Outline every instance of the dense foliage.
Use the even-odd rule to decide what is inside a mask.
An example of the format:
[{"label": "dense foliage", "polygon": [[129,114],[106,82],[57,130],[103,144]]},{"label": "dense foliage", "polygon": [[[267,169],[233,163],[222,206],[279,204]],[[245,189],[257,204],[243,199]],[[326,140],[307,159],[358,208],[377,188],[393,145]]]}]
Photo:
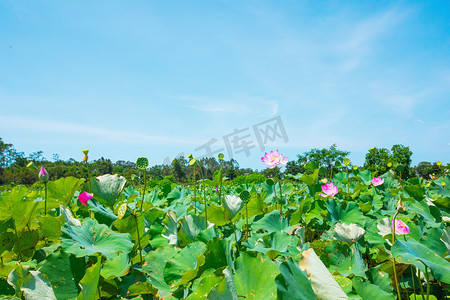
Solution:
[{"label": "dense foliage", "polygon": [[[224,179],[223,164],[209,181],[200,179],[208,170],[192,157],[184,170],[190,170],[196,179],[182,186],[168,180],[165,184],[150,187],[145,177],[139,186],[118,175],[86,176],[89,180],[72,176],[54,179],[50,170],[28,168],[42,180],[31,187],[15,186],[0,192],[0,219],[1,237],[0,290],[6,299],[113,299],[122,298],[156,299],[394,299],[398,296],[409,299],[417,298],[444,299],[450,280],[450,205],[450,176],[444,175],[431,181],[416,177],[400,180],[400,170],[393,169],[383,174],[351,167],[348,159],[334,165],[333,173],[315,162],[306,163],[303,173],[281,180],[266,179],[252,174],[254,181],[234,183]],[[148,161],[140,159],[134,170],[135,175],[148,170]]]}]

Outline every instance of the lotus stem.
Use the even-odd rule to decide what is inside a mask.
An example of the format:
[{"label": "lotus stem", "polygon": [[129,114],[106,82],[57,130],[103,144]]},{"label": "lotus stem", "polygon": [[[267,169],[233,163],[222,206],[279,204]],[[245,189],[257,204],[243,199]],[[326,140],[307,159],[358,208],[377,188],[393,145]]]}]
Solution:
[{"label": "lotus stem", "polygon": [[137,218],[138,217],[134,214],[133,214],[135,221],[137,233],[138,239],[139,252],[141,265],[142,268],[143,262],[142,253],[142,249],[140,239],[139,228]]},{"label": "lotus stem", "polygon": [[428,268],[425,264],[425,276],[427,283],[427,293],[426,300],[429,300],[430,290],[431,286],[430,284],[428,270]]},{"label": "lotus stem", "polygon": [[144,199],[146,188],[146,171],[144,168],[144,184],[142,192],[142,196],[141,207],[140,211],[142,212],[143,211],[143,207]]},{"label": "lotus stem", "polygon": [[[399,287],[398,282],[397,273],[396,275],[395,259],[393,255],[392,254],[393,262],[393,267],[394,279],[397,292],[398,298],[399,299],[401,299]],[[399,211],[397,211],[394,216],[392,224],[392,244],[396,243],[395,242],[395,220],[397,216],[398,212]]]},{"label": "lotus stem", "polygon": [[44,210],[44,215],[46,215],[47,211],[47,182],[44,182],[45,197]]},{"label": "lotus stem", "polygon": [[281,178],[279,181],[280,198],[280,215],[284,214],[283,213],[282,211],[283,205],[282,207],[283,203],[282,191],[281,184]]}]

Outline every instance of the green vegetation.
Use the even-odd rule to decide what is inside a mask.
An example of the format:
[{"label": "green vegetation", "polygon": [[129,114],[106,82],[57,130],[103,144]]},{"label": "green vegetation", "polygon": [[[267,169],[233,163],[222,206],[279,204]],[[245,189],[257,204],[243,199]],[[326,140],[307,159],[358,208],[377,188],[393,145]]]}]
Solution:
[{"label": "green vegetation", "polygon": [[[141,158],[126,171],[128,177],[108,174],[100,175],[94,163],[67,162],[67,168],[77,166],[84,176],[54,176],[58,163],[35,159],[34,166],[22,169],[40,180],[31,186],[6,185],[0,193],[0,295],[5,299],[238,299],[438,299],[446,299],[450,282],[449,242],[450,230],[450,176],[444,174],[439,162],[435,178],[404,177],[406,168],[399,168],[400,159],[391,154],[399,162],[382,175],[378,170],[351,168],[351,162],[343,157],[317,159],[330,153],[325,151],[318,156],[313,156],[302,167],[304,171],[280,180],[266,179],[267,171],[232,177],[226,171],[232,169],[235,175],[242,171],[235,164],[221,159],[197,160],[193,157],[176,159],[158,179],[146,180],[153,174],[146,158]],[[11,147],[2,143],[5,163],[2,170],[10,172],[17,160],[10,160]],[[278,175],[280,165],[286,162],[269,159],[273,174]]]}]

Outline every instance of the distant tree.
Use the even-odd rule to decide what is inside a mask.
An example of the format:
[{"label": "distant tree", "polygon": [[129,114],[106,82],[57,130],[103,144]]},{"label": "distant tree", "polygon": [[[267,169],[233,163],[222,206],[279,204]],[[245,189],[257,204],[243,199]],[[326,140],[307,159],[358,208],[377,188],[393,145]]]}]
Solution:
[{"label": "distant tree", "polygon": [[408,147],[400,144],[392,145],[391,151],[385,148],[380,148],[372,147],[366,155],[364,167],[369,170],[373,172],[377,172],[378,175],[382,174],[386,172],[391,168],[395,169],[396,165],[402,165],[404,169],[401,173],[402,173],[402,178],[410,178],[410,168],[412,152]]},{"label": "distant tree", "polygon": [[429,162],[421,161],[416,167],[412,168],[412,172],[413,172],[421,177],[426,179],[430,179],[431,175],[436,174],[434,175],[440,174],[441,170],[439,166],[435,163],[433,164]]},{"label": "distant tree", "polygon": [[366,155],[365,160],[364,167],[372,172],[378,172],[378,174],[383,174],[389,170],[388,164],[390,160],[391,155],[388,149],[384,148],[380,148],[372,147],[368,152]]},{"label": "distant tree", "polygon": [[402,172],[402,177],[407,178],[411,177],[410,176],[410,167],[411,161],[412,151],[410,151],[409,147],[399,144],[397,144],[392,146],[391,151],[392,151],[391,158],[395,165],[396,164],[403,165],[404,169]]},{"label": "distant tree", "polygon": [[180,162],[180,160],[176,158],[172,161],[172,173],[178,182],[184,182],[185,180],[185,175],[184,168]]},{"label": "distant tree", "polygon": [[320,166],[324,166],[327,170],[327,176],[337,161],[341,161],[351,153],[347,151],[338,150],[336,144],[333,144],[330,148],[326,149],[326,148],[319,149],[315,148],[307,152],[302,155],[298,155],[297,163],[301,165],[310,162],[316,162]]},{"label": "distant tree", "polygon": [[287,165],[286,163],[286,168],[284,172],[286,174],[290,174],[295,175],[299,173],[304,173],[305,171],[305,170],[301,164],[300,164],[296,161],[288,161]]}]

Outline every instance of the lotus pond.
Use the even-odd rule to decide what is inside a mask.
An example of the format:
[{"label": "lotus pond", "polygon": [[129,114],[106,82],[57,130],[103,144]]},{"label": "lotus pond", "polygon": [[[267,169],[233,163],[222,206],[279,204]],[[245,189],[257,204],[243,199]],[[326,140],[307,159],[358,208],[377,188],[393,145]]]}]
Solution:
[{"label": "lotus pond", "polygon": [[434,180],[415,178],[400,181],[399,174],[386,173],[377,178],[367,170],[344,170],[325,180],[319,180],[319,169],[310,169],[307,173],[289,178],[271,180],[258,184],[233,186],[226,182],[206,180],[183,186],[171,184],[158,188],[128,185],[125,178],[115,175],[105,175],[88,180],[71,177],[51,181],[45,180],[36,188],[17,186],[0,194],[0,227],[1,236],[0,289],[3,299],[256,299],[445,299],[450,280],[450,176],[446,175]]}]

